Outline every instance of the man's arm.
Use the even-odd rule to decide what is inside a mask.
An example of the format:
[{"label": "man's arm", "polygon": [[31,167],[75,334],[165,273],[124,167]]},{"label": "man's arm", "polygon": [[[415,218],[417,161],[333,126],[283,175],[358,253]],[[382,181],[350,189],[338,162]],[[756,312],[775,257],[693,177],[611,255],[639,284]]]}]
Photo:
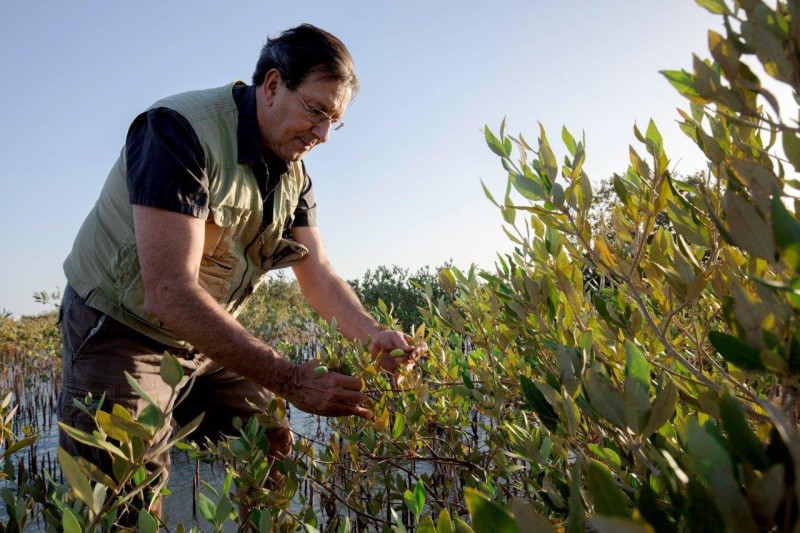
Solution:
[{"label": "man's arm", "polygon": [[155,316],[174,332],[219,364],[281,395],[302,410],[327,416],[355,414],[370,419],[370,413],[360,405],[369,398],[360,391],[362,382],[356,378],[333,373],[317,376],[312,372],[317,363],[313,361],[298,366],[281,358],[277,352],[251,335],[197,283],[204,240],[205,222],[192,216],[134,204],[133,213],[138,256],[145,291],[144,310]]},{"label": "man's arm", "polygon": [[[326,254],[317,227],[296,227],[291,230],[293,238],[308,248],[309,252],[307,258],[293,267],[294,272],[304,296],[311,306],[328,322],[336,318],[338,328],[344,335],[353,340],[361,340],[365,345],[369,342],[371,353],[388,372],[395,372],[398,367],[410,364],[423,353],[427,352],[427,347],[424,343],[416,347],[407,344],[408,337],[400,332],[383,329],[365,309],[352,289],[334,270]],[[388,353],[397,348],[402,349],[407,355],[400,357],[391,357]]]}]

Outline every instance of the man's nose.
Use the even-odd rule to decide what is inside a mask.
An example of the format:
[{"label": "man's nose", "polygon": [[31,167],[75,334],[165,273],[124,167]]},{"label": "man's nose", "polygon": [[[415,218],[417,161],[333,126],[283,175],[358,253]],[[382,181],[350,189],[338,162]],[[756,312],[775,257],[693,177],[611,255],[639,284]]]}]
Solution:
[{"label": "man's nose", "polygon": [[319,143],[324,143],[328,140],[330,133],[332,124],[330,120],[323,120],[315,125],[311,132],[317,137]]}]

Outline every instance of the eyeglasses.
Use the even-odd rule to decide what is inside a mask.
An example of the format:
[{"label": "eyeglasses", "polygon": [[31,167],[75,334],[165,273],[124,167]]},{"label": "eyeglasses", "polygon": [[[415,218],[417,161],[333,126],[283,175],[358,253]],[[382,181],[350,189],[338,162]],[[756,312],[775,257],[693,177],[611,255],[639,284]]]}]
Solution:
[{"label": "eyeglasses", "polygon": [[304,100],[298,91],[290,88],[290,90],[296,94],[305,108],[307,116],[313,123],[317,124],[327,120],[330,121],[333,130],[339,130],[344,126],[344,122],[338,119],[336,119],[327,113],[317,108],[309,106]]}]

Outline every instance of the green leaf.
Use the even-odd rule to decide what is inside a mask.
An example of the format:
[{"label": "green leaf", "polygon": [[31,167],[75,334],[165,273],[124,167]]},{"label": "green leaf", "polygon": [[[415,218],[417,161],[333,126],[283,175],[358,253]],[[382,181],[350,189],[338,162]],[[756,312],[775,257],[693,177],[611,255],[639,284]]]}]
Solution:
[{"label": "green leaf", "polygon": [[556,533],[556,530],[552,523],[535,511],[533,505],[518,497],[512,499],[512,508],[516,525],[520,532]]},{"label": "green leaf", "polygon": [[420,479],[415,486],[414,495],[415,503],[416,501],[417,516],[421,513],[424,507],[425,503],[425,492],[424,485]]},{"label": "green leaf", "polygon": [[771,219],[773,236],[776,244],[780,250],[784,259],[796,272],[800,270],[800,254],[796,253],[800,245],[800,223],[786,207],[783,202],[779,194],[775,194],[772,199],[771,208]]},{"label": "green leaf", "polygon": [[104,472],[97,466],[82,457],[78,457],[77,462],[82,472],[84,472],[89,478],[91,480],[106,487],[111,487],[115,486],[115,482]]},{"label": "green leaf", "polygon": [[140,510],[139,512],[137,525],[138,527],[138,532],[143,533],[157,533],[158,529],[158,523],[155,518],[155,517],[145,510]]},{"label": "green leaf", "polygon": [[769,466],[770,462],[760,441],[753,432],[741,409],[740,402],[733,397],[726,390],[720,401],[720,411],[723,428],[728,435],[728,442],[731,448],[738,457],[744,461],[750,462],[757,470],[764,470]]},{"label": "green leaf", "polygon": [[132,479],[135,485],[141,485],[147,476],[147,471],[144,465],[142,465],[136,470],[132,477]]},{"label": "green leaf", "polygon": [[762,217],[751,204],[729,189],[723,197],[723,204],[727,217],[727,223],[730,230],[730,234],[734,244],[745,250],[770,261],[774,260],[775,254],[775,246],[771,231]]},{"label": "green leaf", "polygon": [[584,531],[585,517],[585,512],[581,490],[581,474],[583,466],[583,460],[579,457],[573,465],[570,475],[570,492],[568,500],[568,508],[569,512],[565,526],[566,533],[581,533]]},{"label": "green leaf", "polygon": [[781,183],[772,171],[772,170],[756,162],[731,157],[727,157],[725,161],[730,169],[739,181],[749,189],[756,204],[760,211],[765,214],[769,211],[770,197],[781,192]]},{"label": "green leaf", "polygon": [[184,371],[177,358],[166,351],[162,357],[160,368],[160,374],[163,381],[173,389],[175,389],[181,382],[184,375]]},{"label": "green leaf", "polygon": [[663,139],[654,121],[651,119],[648,124],[648,127],[646,131],[645,136],[646,141],[656,147],[660,153],[663,149]]},{"label": "green leaf", "polygon": [[710,532],[725,531],[725,526],[714,501],[711,497],[708,491],[695,476],[689,482],[687,488],[687,505],[686,520],[687,524],[692,524],[692,531],[705,532]]},{"label": "green leaf", "polygon": [[733,78],[738,74],[740,67],[740,63],[739,58],[740,54],[734,45],[721,35],[713,31],[709,30],[708,34],[709,48],[714,59],[717,62],[722,66],[728,78]]},{"label": "green leaf", "polygon": [[617,452],[610,448],[602,448],[596,444],[592,443],[589,443],[589,449],[605,464],[614,469],[621,469],[621,459],[617,453]]},{"label": "green leaf", "polygon": [[159,407],[157,403],[139,384],[133,376],[126,371],[124,374],[126,379],[128,383],[140,397],[146,401],[147,403],[156,407]]},{"label": "green leaf", "polygon": [[201,515],[209,522],[213,524],[215,523],[216,506],[204,493],[200,492],[198,494],[198,505]]},{"label": "green leaf", "polygon": [[403,499],[406,506],[411,512],[416,518],[422,510],[417,508],[417,501],[414,493],[407,489],[403,494]]},{"label": "green leaf", "polygon": [[95,508],[94,503],[93,493],[89,479],[81,470],[76,461],[66,450],[59,446],[57,450],[57,454],[63,475],[67,480],[77,498],[79,499],[91,509],[96,512],[100,510]]},{"label": "green leaf", "polygon": [[524,197],[530,200],[543,200],[547,195],[543,187],[531,178],[517,174],[512,174],[509,176],[513,176],[513,184],[517,191]]},{"label": "green leaf", "polygon": [[258,521],[259,532],[264,532],[264,533],[272,531],[273,525],[273,519],[271,514],[268,509],[261,510],[261,515]]},{"label": "green leaf", "polygon": [[734,476],[732,460],[725,446],[720,442],[715,434],[720,431],[710,422],[701,428],[696,418],[689,418],[686,438],[690,462],[693,467],[711,488],[716,506],[725,523],[727,531],[753,531],[757,529],[747,502],[741,493],[738,482]]},{"label": "green leaf", "polygon": [[589,370],[587,378],[585,380],[585,389],[587,393],[590,404],[602,417],[619,428],[625,428],[624,404],[623,397],[606,376],[601,373],[596,366]]},{"label": "green leaf", "polygon": [[650,366],[640,350],[631,341],[626,341],[625,347],[626,357],[624,392],[624,410],[626,425],[638,434],[643,426],[650,409],[649,397],[650,379]]},{"label": "green leaf", "polygon": [[570,154],[574,156],[578,147],[574,138],[567,129],[565,125],[562,128],[562,139]]},{"label": "green leaf", "polygon": [[464,488],[464,495],[472,524],[477,532],[510,533],[520,533],[513,519],[503,508],[492,502],[480,492],[471,488]]},{"label": "green leaf", "polygon": [[137,422],[151,428],[157,428],[163,423],[164,417],[160,410],[157,406],[150,404],[144,408],[137,418]]},{"label": "green leaf", "polygon": [[699,99],[700,97],[694,85],[694,77],[693,75],[682,70],[681,71],[669,70],[662,70],[660,72],[679,93],[684,96],[695,99]]},{"label": "green leaf", "polygon": [[436,533],[454,533],[451,520],[449,511],[443,508],[438,517],[437,522],[436,529]]},{"label": "green leaf", "polygon": [[715,472],[722,470],[731,471],[732,467],[731,459],[727,451],[708,430],[700,426],[696,418],[690,418],[688,422],[687,435],[687,441],[690,459],[695,470],[705,479],[708,484],[712,483]]},{"label": "green leaf", "polygon": [[554,183],[552,189],[552,201],[554,205],[559,206],[563,206],[565,198],[565,193],[563,188],[560,183]]},{"label": "green leaf", "polygon": [[430,515],[427,515],[420,521],[416,529],[416,533],[436,533],[436,529],[434,525],[433,521]]},{"label": "green leaf", "polygon": [[710,12],[714,14],[724,14],[728,12],[724,2],[724,0],[696,0],[697,4]]},{"label": "green leaf", "polygon": [[659,393],[656,398],[651,410],[650,416],[644,429],[641,434],[644,438],[648,438],[652,434],[660,429],[674,414],[678,396],[677,389],[672,381],[669,381]]},{"label": "green leaf", "polygon": [[480,180],[485,195],[489,201],[497,207],[499,208],[500,206],[496,201],[491,193],[483,181],[484,180]]},{"label": "green leaf", "polygon": [[800,172],[800,138],[795,132],[783,130],[782,135],[782,142],[784,154],[794,167],[796,171]]},{"label": "green leaf", "polygon": [[626,517],[630,516],[625,497],[615,483],[610,471],[601,463],[593,459],[589,459],[587,463],[586,474],[586,482],[589,494],[595,509],[595,513],[599,515]]},{"label": "green leaf", "polygon": [[344,518],[340,523],[337,529],[337,533],[350,533],[351,529],[351,526],[350,521],[348,516],[344,516]]},{"label": "green leaf", "polygon": [[95,416],[99,425],[108,435],[108,436],[121,442],[129,442],[132,435],[146,441],[153,437],[153,432],[140,423],[116,415],[112,413],[110,414],[103,411],[98,411]]},{"label": "green leaf", "polygon": [[62,525],[64,533],[84,533],[84,527],[82,519],[69,507],[63,508]]},{"label": "green leaf", "polygon": [[89,434],[67,425],[61,422],[58,422],[59,428],[65,433],[77,441],[92,447],[103,449],[122,459],[127,459],[127,456],[117,447],[108,442],[101,440],[93,434]]},{"label": "green leaf", "polygon": [[4,457],[9,457],[13,454],[26,447],[34,443],[39,439],[39,435],[31,435],[21,439],[6,448],[3,453]]},{"label": "green leaf", "polygon": [[542,164],[548,179],[551,184],[555,181],[558,173],[558,164],[554,154],[551,148],[543,126],[539,124],[540,128],[539,145],[539,158]]},{"label": "green leaf", "polygon": [[543,394],[529,378],[525,376],[520,377],[522,389],[526,399],[526,403],[528,408],[533,410],[548,430],[555,432],[558,425],[559,419],[554,408],[548,403]]},{"label": "green leaf", "polygon": [[215,525],[221,525],[228,519],[230,514],[233,509],[232,505],[229,498],[227,494],[223,494],[217,506],[215,513]]},{"label": "green leaf", "polygon": [[201,413],[201,414],[187,424],[181,427],[172,437],[169,442],[170,447],[174,443],[183,439],[196,429],[201,423],[205,413]]},{"label": "green leaf", "polygon": [[484,130],[485,139],[490,149],[497,155],[504,158],[508,155],[505,150],[505,146],[503,144],[491,131],[487,125]]},{"label": "green leaf", "polygon": [[405,420],[406,422],[405,416],[401,413],[396,413],[393,427],[392,432],[392,439],[398,439],[401,435],[405,426]]},{"label": "green leaf", "polygon": [[455,517],[454,521],[455,525],[455,533],[474,533],[474,530],[465,522],[459,517]]},{"label": "green leaf", "polygon": [[765,72],[771,76],[787,83],[793,83],[792,78],[795,67],[794,63],[789,59],[781,39],[777,37],[768,29],[759,24],[748,21],[743,21],[741,27],[741,33],[747,43],[753,46]]},{"label": "green leaf", "polygon": [[745,370],[765,370],[765,367],[761,360],[759,350],[746,344],[735,337],[721,332],[711,331],[708,335],[709,340],[717,352],[722,356],[725,361]]},{"label": "green leaf", "polygon": [[640,384],[645,391],[649,392],[650,388],[650,366],[643,354],[635,344],[629,340],[625,342],[626,361],[625,374],[627,378],[631,378]]}]

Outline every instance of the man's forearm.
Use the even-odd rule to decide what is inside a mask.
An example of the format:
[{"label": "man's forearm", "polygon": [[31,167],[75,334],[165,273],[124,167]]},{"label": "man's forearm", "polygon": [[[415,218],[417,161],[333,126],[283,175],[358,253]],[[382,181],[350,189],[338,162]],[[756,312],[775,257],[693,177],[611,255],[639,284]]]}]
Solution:
[{"label": "man's forearm", "polygon": [[171,286],[165,283],[159,287],[151,288],[146,295],[144,309],[158,318],[169,328],[204,354],[221,365],[279,394],[283,394],[286,385],[291,383],[291,376],[295,365],[284,359],[273,349],[250,334],[199,285]]},{"label": "man's forearm", "polygon": [[335,317],[340,331],[347,337],[353,340],[359,340],[365,343],[378,332],[382,329],[372,316],[367,312],[350,286],[339,276],[332,272],[328,272],[311,287],[301,283],[301,289],[306,299],[313,308],[328,322]]}]

